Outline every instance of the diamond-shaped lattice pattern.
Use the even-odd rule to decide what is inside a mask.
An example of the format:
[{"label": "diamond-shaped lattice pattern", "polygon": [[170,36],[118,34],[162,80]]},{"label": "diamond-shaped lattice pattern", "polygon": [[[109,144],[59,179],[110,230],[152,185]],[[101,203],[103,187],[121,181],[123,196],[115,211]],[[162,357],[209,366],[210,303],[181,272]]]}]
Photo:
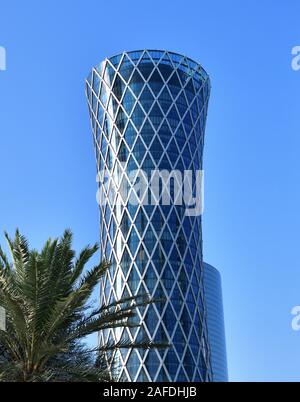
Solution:
[{"label": "diamond-shaped lattice pattern", "polygon": [[210,356],[207,337],[206,315],[203,290],[201,217],[186,217],[184,206],[134,205],[127,198],[110,194],[111,186],[129,183],[129,173],[141,167],[148,175],[152,169],[183,170],[202,169],[202,156],[205,125],[210,88],[209,78],[201,66],[187,58],[173,53],[160,51],[140,51],[124,53],[106,60],[93,70],[87,81],[87,95],[96,150],[98,173],[104,169],[110,172],[109,185],[100,182],[101,189],[109,201],[104,205],[100,205],[101,248],[102,256],[112,261],[112,267],[102,282],[102,303],[110,303],[123,297],[145,294],[149,294],[160,301],[139,309],[136,318],[142,326],[136,328],[112,330],[100,334],[100,343],[115,342],[123,338],[138,341],[151,340],[155,342],[168,342],[171,347],[161,350],[121,350],[115,353],[112,364],[120,366],[116,375],[120,381],[211,381]]}]

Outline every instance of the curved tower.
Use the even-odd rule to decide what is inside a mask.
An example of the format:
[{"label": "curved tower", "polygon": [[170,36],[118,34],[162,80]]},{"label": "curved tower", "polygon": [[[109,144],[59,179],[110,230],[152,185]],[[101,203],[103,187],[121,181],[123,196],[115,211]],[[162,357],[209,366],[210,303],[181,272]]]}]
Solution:
[{"label": "curved tower", "polygon": [[[111,330],[100,334],[100,344],[113,343],[126,338],[139,342],[146,339],[151,341],[169,343],[170,347],[160,350],[126,349],[114,352],[113,363],[119,367],[117,376],[120,381],[211,381],[210,353],[208,339],[203,284],[201,215],[187,213],[187,207],[182,201],[172,202],[178,196],[180,177],[171,178],[169,190],[171,202],[157,202],[149,196],[149,188],[142,194],[136,190],[135,183],[140,172],[149,180],[153,171],[180,172],[183,178],[186,171],[192,172],[193,179],[202,167],[202,159],[205,127],[210,88],[209,77],[202,67],[188,58],[168,51],[144,50],[124,53],[104,60],[99,66],[95,67],[87,80],[86,89],[96,152],[97,169],[99,174],[101,251],[102,255],[113,263],[102,283],[103,303],[110,303],[123,297],[147,294],[159,301],[137,310],[137,318],[141,325],[137,328]],[[192,188],[195,195],[197,180],[193,180]]]},{"label": "curved tower", "polygon": [[218,270],[212,266],[204,262],[204,285],[207,314],[208,335],[211,354],[211,362],[213,377],[213,382],[228,382],[228,375],[227,360],[226,345],[225,330],[224,317],[221,276]]}]

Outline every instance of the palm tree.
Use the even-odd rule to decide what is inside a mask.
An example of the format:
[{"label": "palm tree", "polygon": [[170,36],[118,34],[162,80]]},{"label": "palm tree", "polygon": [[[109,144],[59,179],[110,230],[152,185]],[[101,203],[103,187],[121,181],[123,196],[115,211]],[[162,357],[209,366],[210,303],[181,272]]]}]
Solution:
[{"label": "palm tree", "polygon": [[[101,349],[88,349],[83,342],[85,337],[95,332],[107,329],[134,325],[135,308],[149,302],[149,297],[127,298],[97,309],[92,309],[90,298],[100,279],[109,268],[109,263],[104,261],[84,274],[85,265],[98,250],[98,245],[85,247],[77,258],[72,248],[72,232],[66,231],[60,239],[47,241],[41,252],[30,250],[26,238],[16,231],[15,238],[11,239],[5,234],[11,256],[11,263],[0,246],[0,305],[5,308],[7,316],[7,331],[0,331],[0,381],[105,381],[112,378],[103,359],[103,353],[118,347],[154,347],[148,342],[137,345],[124,341],[117,345],[106,345]],[[97,351],[97,364],[93,361]]]}]

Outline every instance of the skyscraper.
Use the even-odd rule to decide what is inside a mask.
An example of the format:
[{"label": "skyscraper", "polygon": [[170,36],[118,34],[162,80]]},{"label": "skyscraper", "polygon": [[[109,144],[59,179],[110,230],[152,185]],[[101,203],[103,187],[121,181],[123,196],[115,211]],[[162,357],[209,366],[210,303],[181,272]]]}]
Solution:
[{"label": "skyscraper", "polygon": [[[193,178],[202,167],[202,160],[205,128],[210,89],[210,81],[208,75],[200,65],[188,58],[171,52],[154,50],[144,50],[123,53],[107,59],[93,69],[86,82],[86,88],[96,153],[100,198],[100,240],[102,256],[113,262],[111,268],[102,282],[103,303],[110,303],[123,297],[147,294],[160,301],[138,309],[137,316],[141,326],[136,328],[110,330],[100,334],[100,344],[113,343],[125,337],[138,342],[145,339],[157,342],[167,342],[171,346],[163,350],[126,349],[115,352],[113,361],[119,368],[118,379],[122,381],[212,381],[203,284],[202,239],[201,215],[187,213],[187,206],[179,203],[153,203],[134,190],[135,179],[141,170],[149,178],[153,171],[192,172]],[[175,200],[176,178],[170,193]],[[197,180],[193,180],[192,190],[195,194]]]},{"label": "skyscraper", "polygon": [[222,289],[221,276],[218,270],[212,266],[204,262],[204,285],[207,314],[208,333],[211,355],[211,361],[213,377],[213,382],[227,382],[228,380],[227,358],[226,351],[225,332],[224,317],[223,304]]}]

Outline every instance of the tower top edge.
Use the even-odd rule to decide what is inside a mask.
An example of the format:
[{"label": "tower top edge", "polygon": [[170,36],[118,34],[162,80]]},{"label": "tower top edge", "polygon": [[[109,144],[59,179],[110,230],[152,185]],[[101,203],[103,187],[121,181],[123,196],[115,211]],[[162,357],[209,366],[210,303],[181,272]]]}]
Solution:
[{"label": "tower top edge", "polygon": [[185,55],[176,52],[164,50],[154,49],[144,49],[138,50],[124,51],[105,58],[96,66],[94,68],[98,69],[102,66],[109,61],[116,69],[122,60],[127,57],[133,62],[149,59],[159,63],[168,61],[175,66],[185,65],[189,68],[195,72],[199,73],[203,76],[209,79],[209,75],[205,69],[203,68],[201,64],[190,58]]}]

